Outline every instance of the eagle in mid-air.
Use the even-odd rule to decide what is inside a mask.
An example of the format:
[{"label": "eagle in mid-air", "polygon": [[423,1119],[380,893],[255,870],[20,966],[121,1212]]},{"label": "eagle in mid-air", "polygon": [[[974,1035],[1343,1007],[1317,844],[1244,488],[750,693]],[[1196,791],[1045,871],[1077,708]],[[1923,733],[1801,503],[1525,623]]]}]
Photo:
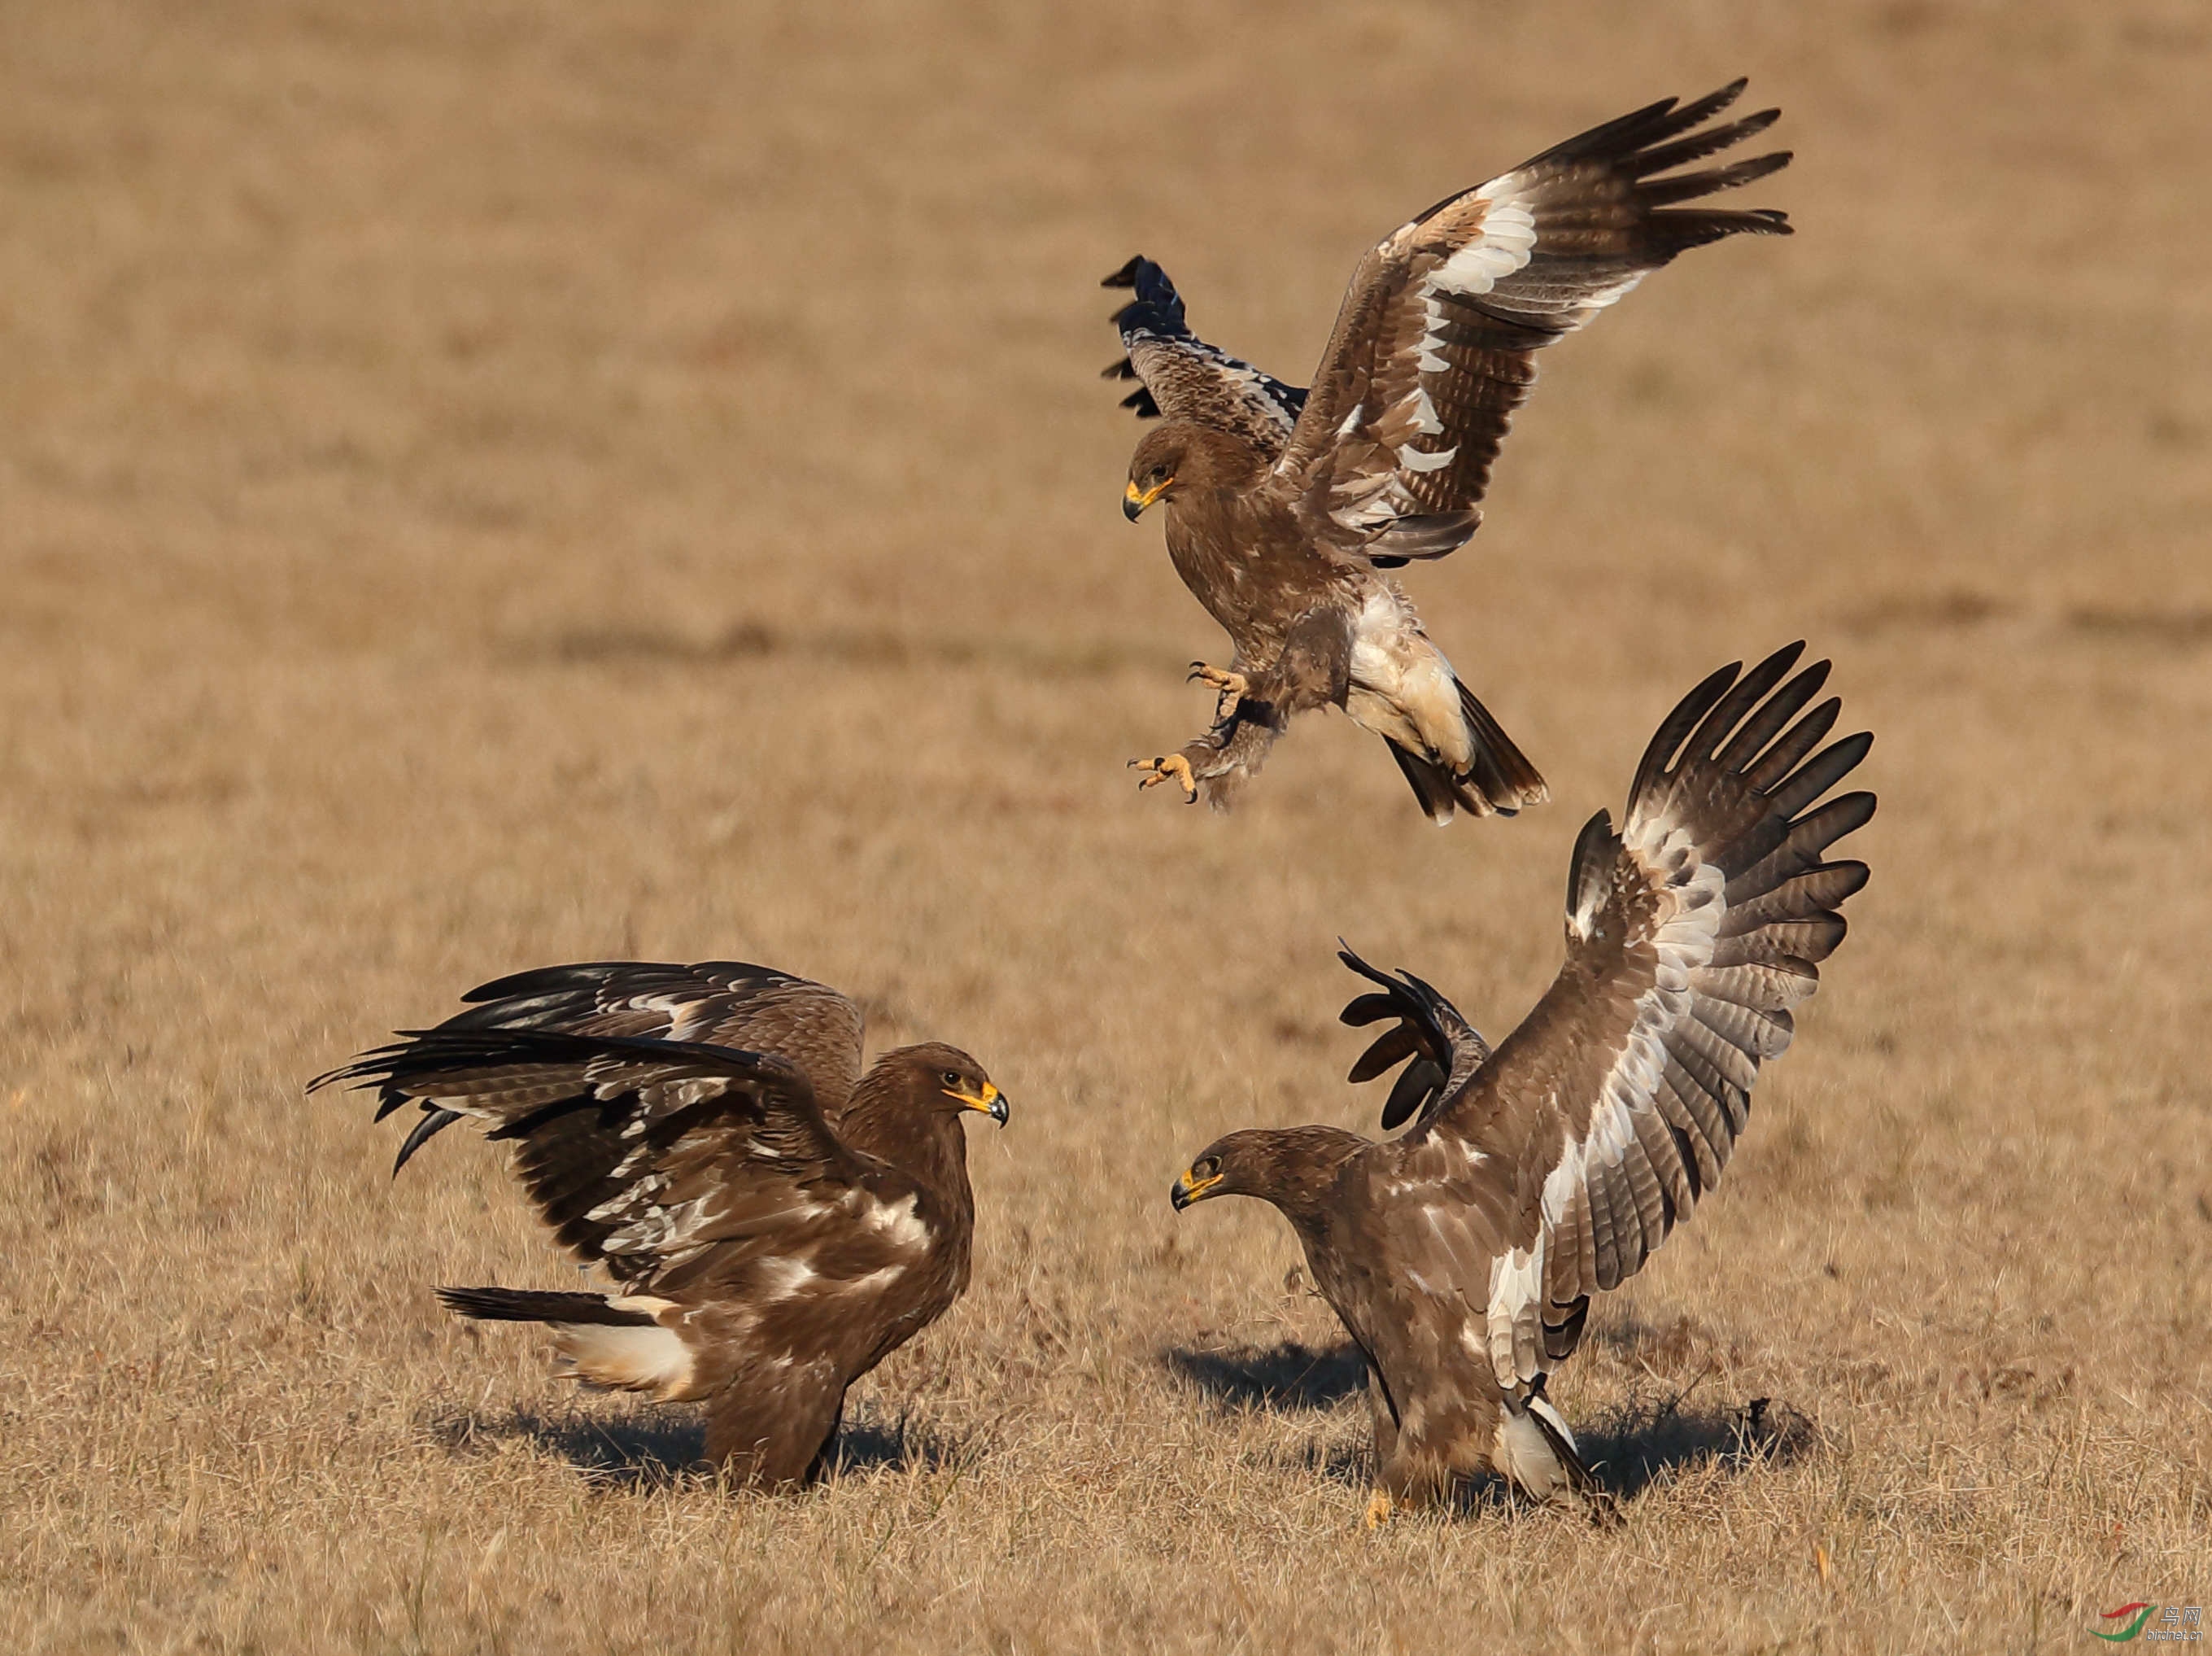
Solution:
[{"label": "eagle in mid-air", "polygon": [[756,965],[605,962],[533,970],[479,987],[463,998],[477,1004],[432,1030],[413,1032],[309,1084],[351,1083],[379,1088],[379,1120],[413,1100],[422,1110],[393,1169],[454,1120],[472,1116],[513,1148],[513,1170],[559,1242],[581,1263],[603,1267],[620,1292],[544,1292],[496,1288],[441,1288],[447,1306],[464,1317],[550,1324],[569,1375],[586,1383],[708,1404],[707,1452],[742,1486],[775,1489],[808,1481],[832,1452],[847,1387],[946,1311],[969,1284],[974,1215],[960,1117],[981,1111],[1004,1125],[1007,1102],[971,1056],[934,1043],[889,1050],[863,1073],[861,1011],[836,990]]},{"label": "eagle in mid-air", "polygon": [[1784,213],[1680,205],[1771,175],[1791,159],[1781,151],[1698,171],[1674,171],[1767,130],[1777,110],[1708,126],[1742,92],[1742,81],[1684,106],[1668,99],[1595,128],[1413,217],[1372,248],[1356,270],[1311,389],[1287,385],[1194,337],[1167,273],[1140,254],[1105,282],[1135,293],[1115,317],[1127,355],[1106,374],[1142,382],[1124,405],[1164,421],[1137,446],[1123,503],[1130,519],[1164,501],[1169,550],[1179,575],[1233,642],[1229,669],[1194,662],[1193,673],[1219,692],[1213,728],[1176,753],[1139,761],[1144,787],[1172,777],[1187,796],[1223,805],[1296,713],[1334,704],[1383,738],[1430,819],[1510,813],[1548,797],[1542,777],[1459,678],[1388,570],[1451,553],[1474,533],[1498,444],[1534,379],[1534,351],[1588,321],[1682,251],[1737,234],[1788,234]]},{"label": "eagle in mid-air", "polygon": [[1833,697],[1805,711],[1826,679],[1826,661],[1790,676],[1802,648],[1793,644],[1744,674],[1734,665],[1711,676],[1673,709],[1642,758],[1618,831],[1601,811],[1581,831],[1565,894],[1566,960],[1548,992],[1494,1052],[1443,996],[1409,973],[1389,978],[1346,952],[1345,961],[1380,987],[1344,1009],[1347,1024],[1398,1019],[1354,1067],[1349,1079],[1365,1081],[1409,1059],[1382,1117],[1386,1129],[1414,1117],[1406,1134],[1379,1142],[1329,1125],[1233,1132],[1206,1148],[1171,1189],[1175,1207],[1232,1194],[1269,1201],[1291,1221],[1316,1282],[1366,1359],[1376,1461],[1371,1523],[1398,1505],[1449,1502],[1466,1479],[1492,1470],[1536,1498],[1579,1505],[1590,1480],[1566,1423],[1544,1396],[1547,1373],[1577,1348],[1591,1295],[1632,1277],[1719,1178],[1742,1131],[1759,1065],[1789,1046],[1794,1006],[1815,992],[1819,967],[1845,936],[1839,906],[1866,883],[1866,865],[1825,855],[1875,813],[1871,793],[1829,794],[1869,751],[1864,733],[1823,746],[1841,707]]}]

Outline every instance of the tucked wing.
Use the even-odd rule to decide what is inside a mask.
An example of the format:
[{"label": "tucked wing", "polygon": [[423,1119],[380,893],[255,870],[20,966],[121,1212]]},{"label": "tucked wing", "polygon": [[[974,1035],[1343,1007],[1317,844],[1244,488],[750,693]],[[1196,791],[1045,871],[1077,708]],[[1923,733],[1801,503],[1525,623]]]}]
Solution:
[{"label": "tucked wing", "polygon": [[1684,106],[1668,99],[1583,133],[1479,186],[1449,198],[1395,231],[1366,256],[1355,275],[1298,423],[1277,466],[1275,484],[1295,501],[1316,538],[1342,551],[1400,558],[1442,557],[1474,533],[1493,461],[1514,411],[1529,393],[1537,349],[1584,324],[1682,251],[1735,234],[1789,234],[1785,215],[1771,210],[1732,212],[1679,204],[1768,176],[1790,160],[1783,151],[1691,173],[1673,171],[1764,131],[1778,115],[1771,110],[1720,125],[1704,125],[1741,94],[1742,81]]},{"label": "tucked wing", "polygon": [[1133,289],[1135,295],[1113,316],[1127,354],[1104,371],[1103,378],[1139,381],[1139,388],[1122,400],[1140,417],[1188,420],[1242,437],[1268,463],[1280,454],[1308,395],[1304,390],[1287,384],[1195,337],[1187,325],[1182,301],[1164,269],[1139,254],[1101,283],[1108,288]]},{"label": "tucked wing", "polygon": [[1340,942],[1340,960],[1380,989],[1354,998],[1339,1014],[1341,1023],[1363,1027],[1392,1017],[1399,1021],[1376,1039],[1353,1066],[1346,1079],[1355,1085],[1370,1081],[1406,1062],[1386,1103],[1380,1123],[1386,1130],[1395,1129],[1419,1112],[1424,1121],[1440,1099],[1457,1096],[1492,1052],[1489,1045],[1447,998],[1408,971],[1392,977],[1376,970]]},{"label": "tucked wing", "polygon": [[1784,1051],[1792,1034],[1791,1008],[1817,989],[1819,967],[1846,933],[1838,909],[1868,878],[1863,862],[1824,860],[1828,848],[1870,819],[1876,802],[1869,792],[1829,795],[1871,746],[1863,733],[1821,746],[1841,708],[1833,697],[1804,711],[1826,679],[1826,661],[1789,676],[1803,647],[1793,644],[1744,674],[1735,666],[1715,673],[1674,709],[1643,757],[1620,832],[1601,812],[1587,825],[1576,846],[1569,886],[1566,962],[1547,994],[1464,1088],[1391,1149],[1409,1202],[1444,1207],[1491,1263],[1486,1321],[1489,1353],[1502,1385],[1526,1385],[1576,1346],[1589,1294],[1631,1277],[1720,1177],[1747,1121],[1749,1095],[1761,1062]]},{"label": "tucked wing", "polygon": [[461,997],[474,1005],[441,1026],[451,1029],[547,1029],[570,1032],[708,1044],[781,1057],[805,1071],[819,1109],[834,1123],[858,1081],[863,1058],[864,1017],[857,1004],[834,989],[765,966],[745,962],[711,961],[690,965],[610,960],[535,969],[481,985]]},{"label": "tucked wing", "polygon": [[[826,1228],[866,1221],[907,1187],[894,1172],[845,1148],[820,1114],[804,1071],[785,1059],[709,1044],[526,1029],[446,1027],[405,1035],[310,1084],[311,1090],[338,1081],[379,1088],[380,1118],[408,1100],[422,1104],[427,1123],[473,1117],[514,1148],[514,1166],[541,1215],[580,1261],[602,1263],[626,1287],[680,1288],[710,1256],[717,1277],[732,1278],[744,1260],[803,1259],[817,1248]],[[428,1135],[418,1124],[409,1148]]]}]

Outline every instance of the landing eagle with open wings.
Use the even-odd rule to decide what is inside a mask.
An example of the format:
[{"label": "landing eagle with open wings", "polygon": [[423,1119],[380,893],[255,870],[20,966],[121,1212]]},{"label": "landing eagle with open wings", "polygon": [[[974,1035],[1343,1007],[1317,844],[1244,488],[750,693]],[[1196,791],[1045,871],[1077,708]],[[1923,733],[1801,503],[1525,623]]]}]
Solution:
[{"label": "landing eagle with open wings", "polygon": [[1134,294],[1115,317],[1127,355],[1106,374],[1141,382],[1125,405],[1163,422],[1139,442],[1130,466],[1123,507],[1131,519],[1162,502],[1176,571],[1232,640],[1231,666],[1193,667],[1219,694],[1213,728],[1176,753],[1141,761],[1143,787],[1172,778],[1189,798],[1224,805],[1297,713],[1334,704],[1383,739],[1430,819],[1510,813],[1548,797],[1545,782],[1432,642],[1389,570],[1453,552],[1476,531],[1494,456],[1534,376],[1534,351],[1589,321],[1682,251],[1736,234],[1788,234],[1779,210],[1727,211],[1680,204],[1768,176],[1790,162],[1785,150],[1686,174],[1673,171],[1766,131],[1776,110],[1708,126],[1742,91],[1742,81],[1685,105],[1670,98],[1593,129],[1420,214],[1386,236],[1358,266],[1311,388],[1290,386],[1195,337],[1166,271],[1140,255],[1106,280]]},{"label": "landing eagle with open wings", "polygon": [[1874,814],[1872,793],[1829,794],[1871,747],[1864,733],[1824,745],[1841,706],[1832,697],[1806,710],[1826,681],[1826,661],[1790,674],[1803,647],[1793,644],[1746,673],[1733,666],[1711,675],[1678,704],[1646,748],[1620,830],[1600,811],[1575,844],[1566,892],[1567,958],[1548,992],[1494,1052],[1441,995],[1408,973],[1391,979],[1346,953],[1346,961],[1379,987],[1346,1008],[1348,1024],[1396,1019],[1351,1071],[1357,1082],[1406,1062],[1382,1120],[1408,1130],[1381,1143],[1329,1125],[1232,1132],[1204,1149],[1172,1187],[1175,1207],[1232,1194],[1268,1201],[1291,1222],[1316,1284],[1366,1358],[1377,1464],[1371,1514],[1450,1500],[1465,1479],[1492,1470],[1540,1499],[1579,1503],[1590,1482],[1570,1428],[1544,1395],[1547,1374],[1577,1349],[1591,1297],[1632,1276],[1719,1179],[1743,1130],[1759,1068],[1790,1044],[1793,1007],[1808,998],[1846,929],[1838,909],[1867,881],[1866,865],[1826,854]]}]

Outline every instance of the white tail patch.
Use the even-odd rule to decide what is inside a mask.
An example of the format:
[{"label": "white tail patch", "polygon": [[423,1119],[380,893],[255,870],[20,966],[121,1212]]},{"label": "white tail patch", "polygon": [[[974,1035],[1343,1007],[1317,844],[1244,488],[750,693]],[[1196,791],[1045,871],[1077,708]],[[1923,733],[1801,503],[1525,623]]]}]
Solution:
[{"label": "white tail patch", "polygon": [[[1537,1500],[1545,1501],[1572,1494],[1572,1475],[1530,1413],[1503,1409],[1493,1434],[1492,1466]],[[1546,1420],[1558,1422],[1558,1414],[1540,1399],[1534,1399],[1528,1407],[1543,1409]]]},{"label": "white tail patch", "polygon": [[1461,708],[1458,683],[1449,662],[1425,636],[1400,597],[1380,587],[1368,596],[1354,622],[1350,669],[1352,684],[1345,706],[1354,721],[1409,750],[1441,763],[1455,775],[1463,774],[1473,762],[1474,744]]},{"label": "white tail patch", "polygon": [[[567,1376],[603,1388],[651,1393],[658,1402],[687,1400],[693,1382],[694,1363],[691,1350],[676,1330],[664,1326],[553,1324],[556,1348],[567,1365]],[[669,1302],[657,1300],[632,1305],[617,1299],[611,1303],[627,1309],[655,1310]]]}]

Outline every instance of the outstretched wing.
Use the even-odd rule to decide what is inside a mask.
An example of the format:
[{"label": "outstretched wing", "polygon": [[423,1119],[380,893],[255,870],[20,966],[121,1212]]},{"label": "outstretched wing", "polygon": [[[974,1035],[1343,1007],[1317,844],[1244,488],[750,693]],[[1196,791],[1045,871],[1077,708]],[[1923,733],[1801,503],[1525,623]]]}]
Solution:
[{"label": "outstretched wing", "polygon": [[1771,210],[1726,211],[1675,205],[1769,175],[1790,160],[1783,151],[1697,172],[1658,177],[1763,131],[1778,117],[1775,110],[1697,131],[1741,93],[1742,81],[1685,106],[1668,99],[1583,133],[1479,186],[1449,198],[1390,234],[1364,258],[1353,278],[1299,422],[1277,466],[1275,482],[1300,508],[1312,533],[1342,551],[1428,558],[1452,551],[1475,531],[1494,456],[1535,375],[1534,352],[1587,321],[1684,250],[1736,234],[1789,234],[1785,215]]},{"label": "outstretched wing", "polygon": [[[844,1147],[822,1117],[804,1071],[782,1058],[704,1044],[532,1030],[448,1026],[404,1036],[310,1083],[310,1091],[339,1081],[380,1089],[379,1119],[410,1099],[422,1104],[428,1121],[471,1117],[488,1125],[487,1137],[513,1143],[514,1170],[557,1239],[583,1262],[602,1263],[627,1287],[679,1288],[711,1252],[718,1277],[750,1257],[796,1256],[816,1243],[825,1222],[897,1199],[907,1186],[893,1171]],[[418,1125],[409,1151],[429,1135]]]},{"label": "outstretched wing", "polygon": [[865,1021],[860,1007],[836,989],[763,965],[727,960],[682,965],[655,962],[604,961],[533,969],[481,985],[461,997],[473,1006],[441,1026],[458,1030],[536,1028],[589,1034],[702,1043],[781,1057],[805,1071],[817,1105],[834,1123],[860,1076]]},{"label": "outstretched wing", "polygon": [[1127,354],[1104,371],[1102,378],[1139,381],[1139,388],[1122,400],[1141,417],[1165,417],[1197,423],[1243,438],[1269,463],[1280,454],[1306,400],[1306,391],[1287,384],[1198,338],[1187,326],[1182,301],[1164,269],[1139,254],[1102,283],[1107,288],[1133,289],[1135,296],[1113,316]]},{"label": "outstretched wing", "polygon": [[1419,1111],[1424,1121],[1440,1099],[1457,1096],[1492,1052],[1488,1044],[1446,997],[1408,971],[1391,977],[1371,966],[1340,941],[1340,959],[1352,971],[1379,986],[1379,991],[1356,996],[1339,1014],[1342,1024],[1362,1027],[1395,1016],[1399,1023],[1377,1038],[1352,1068],[1346,1079],[1355,1085],[1375,1079],[1402,1062],[1411,1060],[1393,1087],[1380,1120],[1383,1129],[1394,1129]]},{"label": "outstretched wing", "polygon": [[1872,817],[1875,797],[1863,791],[1826,797],[1872,746],[1863,733],[1821,746],[1841,708],[1833,697],[1803,712],[1826,679],[1825,661],[1786,679],[1803,648],[1789,646],[1744,674],[1734,665],[1711,676],[1675,708],[1643,756],[1619,833],[1601,812],[1585,826],[1574,851],[1567,904],[1568,959],[1549,991],[1464,1088],[1391,1149],[1409,1202],[1447,1208],[1491,1265],[1486,1318],[1489,1354],[1502,1385],[1526,1385],[1577,1344],[1589,1295],[1632,1276],[1719,1178],[1744,1127],[1759,1064],[1788,1047],[1793,1006],[1814,993],[1819,966],[1846,934],[1838,907],[1867,880],[1863,862],[1823,860],[1828,848]]}]

